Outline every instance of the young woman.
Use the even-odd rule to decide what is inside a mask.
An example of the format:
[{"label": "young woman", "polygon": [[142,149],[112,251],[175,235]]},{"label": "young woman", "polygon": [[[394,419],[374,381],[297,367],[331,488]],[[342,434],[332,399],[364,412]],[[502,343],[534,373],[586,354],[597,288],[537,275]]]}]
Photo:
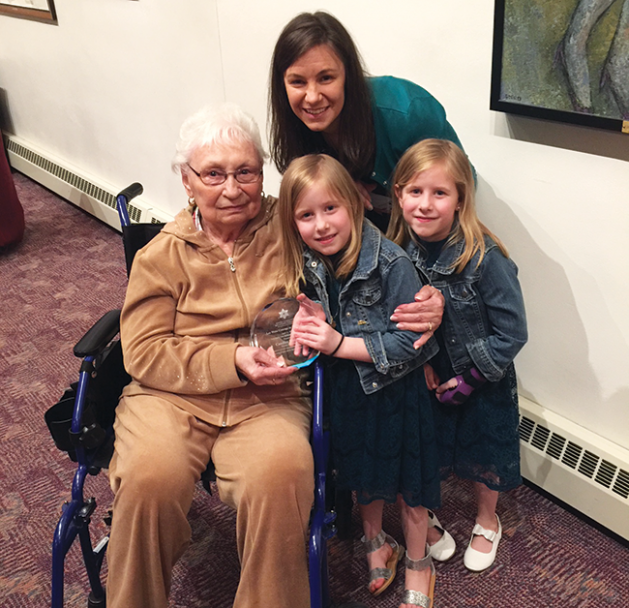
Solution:
[{"label": "young woman", "polygon": [[461,144],[440,103],[423,88],[411,82],[390,76],[367,77],[354,42],[344,26],[333,16],[325,12],[301,13],[286,25],[276,44],[271,65],[269,100],[271,155],[278,169],[282,174],[294,158],[311,153],[326,153],[339,160],[357,183],[369,210],[373,206],[376,212],[367,215],[380,227],[386,229],[390,210],[389,181],[398,160],[409,146],[425,138],[443,138]]}]

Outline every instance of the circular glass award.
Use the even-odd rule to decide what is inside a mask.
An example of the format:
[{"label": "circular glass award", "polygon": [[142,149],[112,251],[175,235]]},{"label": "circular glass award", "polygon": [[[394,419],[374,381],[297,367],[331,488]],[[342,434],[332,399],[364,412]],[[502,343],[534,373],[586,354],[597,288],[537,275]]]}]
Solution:
[{"label": "circular glass award", "polygon": [[312,363],[319,355],[319,351],[311,351],[306,355],[295,355],[293,346],[289,344],[293,320],[299,309],[300,302],[293,298],[284,298],[275,301],[265,307],[257,314],[251,327],[250,340],[251,346],[263,348],[267,351],[270,347],[275,356],[283,358],[287,366],[304,367]]}]

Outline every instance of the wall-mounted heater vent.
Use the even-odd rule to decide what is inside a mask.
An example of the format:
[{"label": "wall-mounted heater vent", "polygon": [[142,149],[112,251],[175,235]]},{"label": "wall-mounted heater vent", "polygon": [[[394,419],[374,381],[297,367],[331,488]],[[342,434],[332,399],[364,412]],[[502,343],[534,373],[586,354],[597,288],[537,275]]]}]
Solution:
[{"label": "wall-mounted heater vent", "polygon": [[[80,171],[71,168],[56,160],[37,151],[31,146],[13,136],[9,136],[6,140],[6,148],[12,166],[66,199],[114,227],[120,229],[116,208],[115,196],[117,192],[114,188],[101,184],[94,183],[96,180],[80,174]],[[144,207],[135,200],[127,206],[130,218],[134,222],[143,221]]]},{"label": "wall-mounted heater vent", "polygon": [[616,445],[521,397],[520,436],[523,474],[526,478],[623,537],[629,539],[629,451]]},{"label": "wall-mounted heater vent", "polygon": [[559,461],[571,469],[576,469],[582,475],[607,488],[625,499],[629,499],[629,472],[621,468],[615,464],[582,447],[551,431],[540,423],[536,423],[526,416],[522,415],[520,419],[520,441],[529,444],[554,459]]}]

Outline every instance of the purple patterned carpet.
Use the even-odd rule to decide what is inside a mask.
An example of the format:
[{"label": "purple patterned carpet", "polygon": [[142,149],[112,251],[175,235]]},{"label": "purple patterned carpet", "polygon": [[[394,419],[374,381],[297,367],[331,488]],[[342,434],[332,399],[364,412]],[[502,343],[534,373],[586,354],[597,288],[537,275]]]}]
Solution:
[{"label": "purple patterned carpet", "polygon": [[[4,608],[40,608],[50,604],[50,543],[62,504],[69,496],[74,466],[52,443],[42,416],[78,374],[77,360],[71,354],[74,343],[103,312],[122,305],[126,281],[120,235],[16,172],[15,181],[26,216],[26,235],[21,245],[0,254],[0,292],[3,296],[0,317],[0,605]],[[436,608],[458,608],[464,606],[538,608],[614,608],[626,605],[629,588],[629,550],[524,485],[502,497],[499,505],[504,531],[495,566],[485,573],[469,574],[462,565],[462,552],[472,528],[473,508],[469,485],[451,479],[443,488],[443,507],[438,514],[460,545],[452,561],[437,566]],[[235,513],[198,488],[190,515],[194,542],[177,566],[171,600],[173,608],[229,608],[235,592],[239,568],[235,545]],[[331,590],[335,602],[361,601],[371,608],[397,608],[403,585],[403,574],[379,599],[368,596],[366,563],[358,540],[361,534],[355,511],[353,541],[330,541]],[[73,547],[66,564],[66,607],[85,607],[87,581],[82,569],[78,547]],[[96,540],[108,530],[100,520],[113,498],[104,475],[88,480],[86,494],[97,496]],[[385,530],[402,541],[399,519],[393,506],[385,511]]]}]

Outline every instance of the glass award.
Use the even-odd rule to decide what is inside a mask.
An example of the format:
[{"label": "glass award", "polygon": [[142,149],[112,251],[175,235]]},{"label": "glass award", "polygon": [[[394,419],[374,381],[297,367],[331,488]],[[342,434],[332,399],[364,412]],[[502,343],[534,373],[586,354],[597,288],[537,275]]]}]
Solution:
[{"label": "glass award", "polygon": [[257,315],[251,327],[250,340],[251,346],[267,349],[272,348],[271,352],[277,357],[282,357],[287,366],[301,368],[309,365],[319,356],[319,352],[311,350],[307,355],[295,355],[293,346],[289,344],[293,320],[299,309],[300,302],[293,298],[284,298],[275,301],[263,308]]}]

